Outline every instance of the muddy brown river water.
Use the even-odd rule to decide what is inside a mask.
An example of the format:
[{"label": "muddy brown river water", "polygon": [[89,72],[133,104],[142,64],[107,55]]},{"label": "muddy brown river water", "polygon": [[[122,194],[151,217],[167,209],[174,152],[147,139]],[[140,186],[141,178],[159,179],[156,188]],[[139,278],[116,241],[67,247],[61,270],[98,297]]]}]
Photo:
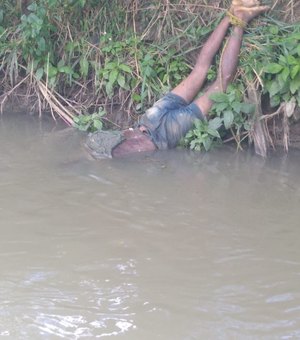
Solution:
[{"label": "muddy brown river water", "polygon": [[288,156],[278,152],[265,161],[248,152],[237,154],[229,149],[216,150],[208,154],[200,154],[181,151],[159,152],[152,155],[120,160],[91,161],[83,157],[80,147],[81,136],[77,133],[60,134],[50,120],[41,122],[31,117],[11,114],[2,116],[0,125],[0,339],[94,339],[99,338],[135,340],[246,339],[300,339],[300,153],[292,150]]}]

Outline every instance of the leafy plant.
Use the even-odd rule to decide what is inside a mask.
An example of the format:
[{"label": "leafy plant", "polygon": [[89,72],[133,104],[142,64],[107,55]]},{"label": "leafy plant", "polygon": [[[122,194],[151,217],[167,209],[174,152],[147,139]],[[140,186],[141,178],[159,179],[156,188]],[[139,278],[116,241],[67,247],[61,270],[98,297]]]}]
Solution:
[{"label": "leafy plant", "polygon": [[244,102],[242,98],[242,94],[244,91],[243,86],[241,89],[236,85],[230,85],[228,88],[226,93],[216,93],[211,95],[210,97],[214,102],[210,115],[215,115],[220,118],[226,130],[233,128],[239,135],[242,129],[249,130],[249,125],[248,121],[250,116],[254,111],[254,105],[250,103]]},{"label": "leafy plant", "polygon": [[23,54],[25,59],[31,58],[37,60],[45,60],[48,53],[51,52],[50,35],[57,29],[50,22],[47,13],[48,8],[53,8],[57,4],[57,0],[53,0],[47,1],[44,0],[39,3],[33,1],[28,7],[29,15],[22,15],[21,22],[19,26],[22,36],[22,44]]},{"label": "leafy plant", "polygon": [[189,131],[186,135],[181,143],[181,146],[188,147],[192,150],[199,151],[209,151],[214,145],[221,144],[221,137],[218,130],[222,125],[222,121],[219,117],[215,117],[215,118],[208,121],[204,120],[196,120],[194,124],[194,128]]},{"label": "leafy plant", "polygon": [[102,73],[105,80],[105,86],[106,92],[109,98],[113,97],[115,85],[117,84],[120,88],[127,90],[129,90],[128,81],[127,77],[132,74],[132,72],[131,68],[127,65],[123,63],[119,63],[118,61],[113,61],[106,64],[105,63],[104,69],[100,71]]},{"label": "leafy plant", "polygon": [[283,54],[279,55],[278,60],[275,62],[271,63],[264,67],[265,89],[265,93],[268,92],[270,97],[271,106],[274,107],[278,105],[282,102],[289,102],[292,98],[296,99],[300,106],[300,33],[292,37],[296,40],[298,40],[298,44],[296,44],[293,48],[285,50]]},{"label": "leafy plant", "polygon": [[230,85],[226,93],[213,93],[210,97],[214,102],[214,104],[209,115],[213,118],[208,121],[196,121],[193,129],[185,136],[183,144],[193,150],[201,151],[202,150],[209,151],[213,146],[222,142],[222,136],[226,135],[226,130],[229,130],[233,134],[236,141],[239,141],[242,131],[249,131],[250,127],[249,118],[254,109],[253,105],[242,101],[242,89],[237,86]]},{"label": "leafy plant", "polygon": [[174,84],[178,83],[185,78],[189,71],[189,67],[187,63],[182,56],[176,56],[176,50],[170,49],[169,51],[155,62],[155,68],[158,75],[163,85],[170,87]]},{"label": "leafy plant", "polygon": [[81,131],[85,131],[94,132],[98,130],[102,130],[103,126],[102,118],[106,115],[106,113],[101,107],[99,111],[92,114],[82,115],[80,115],[74,118],[75,127],[79,129]]},{"label": "leafy plant", "polygon": [[274,25],[274,20],[268,25],[252,29],[254,31],[245,38],[248,45],[253,47],[249,54],[249,50],[245,49],[242,58],[243,77],[245,82],[249,81],[253,83],[257,81],[262,85],[263,93],[269,95],[271,107],[276,107],[281,103],[293,100],[300,102],[300,25],[292,25],[286,26],[279,22]]}]

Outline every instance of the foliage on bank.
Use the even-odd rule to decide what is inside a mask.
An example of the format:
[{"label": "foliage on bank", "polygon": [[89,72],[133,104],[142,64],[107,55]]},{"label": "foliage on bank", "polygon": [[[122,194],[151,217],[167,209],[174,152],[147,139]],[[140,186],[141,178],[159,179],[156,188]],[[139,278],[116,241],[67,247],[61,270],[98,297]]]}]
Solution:
[{"label": "foliage on bank", "polygon": [[[34,111],[50,110],[55,118],[59,116],[69,124],[84,129],[99,129],[104,125],[118,127],[133,123],[146,108],[186,76],[191,69],[197,52],[228,6],[227,1],[215,1],[123,0],[57,0],[19,1],[3,0],[0,5],[0,101],[1,107],[12,97],[28,103]],[[213,145],[222,141],[234,139],[240,147],[244,139],[257,140],[258,127],[263,125],[265,143],[272,143],[269,126],[270,120],[281,116],[281,121],[292,120],[300,101],[300,25],[281,21],[286,14],[290,21],[297,21],[297,4],[293,0],[287,4],[276,1],[277,6],[270,17],[260,19],[249,29],[244,41],[239,70],[235,83],[226,93],[214,96],[215,105],[211,113],[212,123],[198,122],[182,143],[193,149],[207,150]],[[264,99],[270,106],[269,115],[259,115],[261,103],[261,91]],[[208,79],[213,81],[217,71],[215,64],[209,72]],[[122,113],[110,115],[110,111]]]},{"label": "foliage on bank", "polygon": [[[214,119],[208,124],[204,122],[198,122],[193,130],[188,133],[183,144],[198,150],[209,150],[212,145],[220,143],[225,140],[234,140],[239,148],[242,148],[242,142],[247,139],[256,143],[258,153],[265,154],[269,145],[274,146],[276,135],[280,131],[284,147],[288,149],[289,124],[299,121],[300,93],[300,25],[292,25],[270,19],[264,19],[263,26],[258,26],[251,29],[246,36],[242,52],[238,75],[233,85],[229,86],[227,92],[211,96],[215,103],[209,115]],[[262,105],[265,112],[262,115]]]}]

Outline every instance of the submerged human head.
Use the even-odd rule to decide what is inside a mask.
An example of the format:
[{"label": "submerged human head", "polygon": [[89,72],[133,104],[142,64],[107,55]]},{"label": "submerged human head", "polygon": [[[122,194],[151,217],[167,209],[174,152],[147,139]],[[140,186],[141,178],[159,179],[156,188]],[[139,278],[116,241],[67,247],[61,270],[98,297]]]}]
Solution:
[{"label": "submerged human head", "polygon": [[98,131],[94,133],[89,134],[85,144],[86,147],[93,158],[98,159],[116,157],[121,157],[133,154],[150,151],[154,151],[156,148],[149,135],[143,132],[138,128],[134,129],[129,129],[122,131]]},{"label": "submerged human head", "polygon": [[150,151],[153,151],[157,148],[151,140],[150,137],[141,131],[137,128],[135,129],[130,129],[123,131],[124,139],[121,143],[116,146],[112,151],[112,156],[115,157],[120,157],[125,156],[131,154]]}]

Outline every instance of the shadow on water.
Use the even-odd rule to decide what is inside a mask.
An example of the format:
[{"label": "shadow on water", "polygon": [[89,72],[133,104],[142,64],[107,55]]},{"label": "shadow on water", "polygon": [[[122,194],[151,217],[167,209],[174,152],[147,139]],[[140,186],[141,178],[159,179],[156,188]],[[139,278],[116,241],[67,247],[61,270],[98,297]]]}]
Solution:
[{"label": "shadow on water", "polygon": [[21,115],[9,115],[2,118],[0,124],[0,266],[0,337],[15,339],[68,339],[112,337],[127,339],[291,339],[300,337],[300,296],[299,203],[300,199],[299,178],[300,152],[275,153],[265,160],[255,156],[251,152],[235,153],[230,147],[203,154],[175,150],[116,160],[92,161],[87,159],[81,147],[84,135],[71,131],[63,131],[51,121],[41,121]]}]

